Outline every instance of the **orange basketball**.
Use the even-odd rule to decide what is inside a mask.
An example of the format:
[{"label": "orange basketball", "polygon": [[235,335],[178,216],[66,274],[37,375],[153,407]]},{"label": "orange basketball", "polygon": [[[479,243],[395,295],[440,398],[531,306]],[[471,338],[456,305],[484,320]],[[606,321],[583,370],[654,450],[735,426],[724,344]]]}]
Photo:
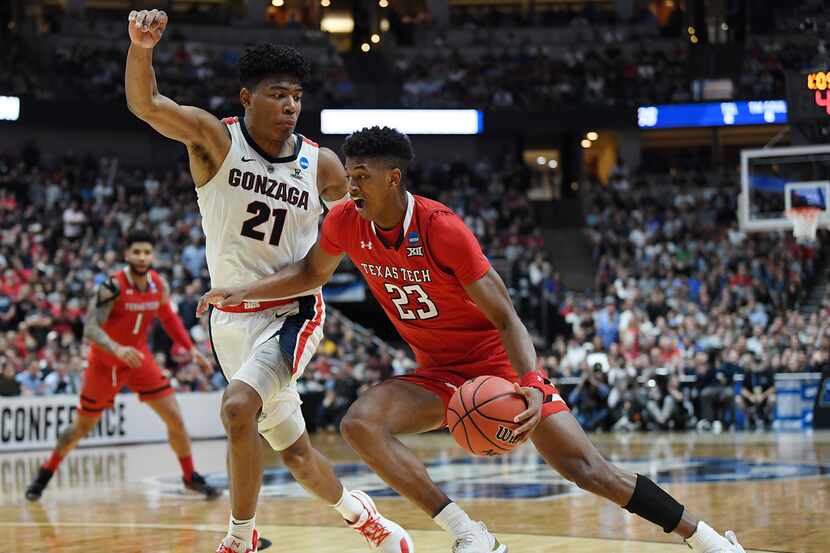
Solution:
[{"label": "orange basketball", "polygon": [[486,456],[500,455],[511,450],[518,445],[518,439],[512,432],[521,425],[513,422],[515,417],[528,407],[524,397],[516,393],[513,384],[507,380],[494,376],[481,376],[466,382],[456,390],[450,401],[447,413],[448,426],[455,440],[461,447],[475,455]]}]

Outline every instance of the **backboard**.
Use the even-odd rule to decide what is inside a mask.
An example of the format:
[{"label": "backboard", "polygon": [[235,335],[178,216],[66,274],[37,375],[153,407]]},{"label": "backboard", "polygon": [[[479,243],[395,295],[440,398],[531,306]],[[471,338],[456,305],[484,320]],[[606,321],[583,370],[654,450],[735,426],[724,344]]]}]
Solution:
[{"label": "backboard", "polygon": [[819,218],[819,227],[830,227],[830,204],[827,197],[830,192],[830,145],[819,145],[748,150],[741,151],[741,192],[738,203],[738,217],[740,228],[748,232],[766,232],[780,230],[792,230],[793,224],[785,217],[785,211],[791,208],[808,206],[822,208]]}]

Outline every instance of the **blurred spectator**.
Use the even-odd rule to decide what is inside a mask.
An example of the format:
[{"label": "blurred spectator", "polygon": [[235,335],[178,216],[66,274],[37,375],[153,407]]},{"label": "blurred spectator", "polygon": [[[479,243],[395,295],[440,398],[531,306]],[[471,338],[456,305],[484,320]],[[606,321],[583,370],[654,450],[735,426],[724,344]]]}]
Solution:
[{"label": "blurred spectator", "polygon": [[764,368],[763,364],[757,359],[753,359],[750,364],[751,370],[745,372],[740,394],[736,398],[736,406],[743,412],[750,429],[769,429],[772,425],[776,398],[774,373],[770,370]]},{"label": "blurred spectator", "polygon": [[14,365],[5,359],[0,359],[0,365],[2,365],[2,373],[0,373],[0,396],[17,396],[21,395],[21,387],[19,383]]},{"label": "blurred spectator", "polygon": [[646,406],[647,418],[648,423],[660,430],[685,430],[694,424],[694,410],[692,405],[685,397],[680,388],[678,376],[674,373],[666,377],[658,378],[655,385],[649,387],[649,398]]},{"label": "blurred spectator", "polygon": [[40,363],[35,359],[31,359],[26,365],[25,371],[18,374],[16,379],[20,387],[21,395],[25,396],[40,395],[44,395],[47,389],[43,379],[40,367]]},{"label": "blurred spectator", "polygon": [[575,416],[585,430],[590,432],[599,428],[606,424],[609,415],[608,398],[610,390],[605,380],[601,365],[597,364],[590,371],[586,371],[577,387],[571,392],[568,398],[568,404],[574,412]]},{"label": "blurred spectator", "polygon": [[44,378],[45,389],[45,393],[50,395],[59,394],[78,394],[81,389],[80,372],[83,368],[83,363],[79,357],[74,356],[69,363],[58,363],[55,369]]},{"label": "blurred spectator", "polygon": [[339,428],[340,422],[351,404],[358,398],[359,382],[355,379],[353,366],[349,363],[343,363],[340,367],[332,370],[332,374],[325,382],[325,393],[318,417],[318,427],[332,431]]}]

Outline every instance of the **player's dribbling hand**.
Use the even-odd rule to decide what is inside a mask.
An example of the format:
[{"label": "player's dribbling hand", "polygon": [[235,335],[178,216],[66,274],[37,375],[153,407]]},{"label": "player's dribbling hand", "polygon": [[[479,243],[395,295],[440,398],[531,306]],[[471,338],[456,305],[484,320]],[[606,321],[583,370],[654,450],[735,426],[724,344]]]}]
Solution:
[{"label": "player's dribbling hand", "polygon": [[134,10],[129,14],[128,21],[129,35],[132,43],[140,47],[148,49],[152,48],[159,42],[168,22],[168,18],[167,13],[161,10],[154,9],[152,10],[142,10],[138,11]]},{"label": "player's dribbling hand", "polygon": [[191,350],[191,354],[195,363],[201,368],[203,374],[208,375],[212,374],[214,371],[213,365],[201,354],[195,346]]},{"label": "player's dribbling hand", "polygon": [[128,346],[122,346],[115,352],[118,358],[125,363],[131,368],[136,368],[140,367],[143,361],[143,354],[135,348]]},{"label": "player's dribbling hand", "polygon": [[525,411],[516,416],[514,420],[517,423],[524,423],[513,432],[519,437],[520,442],[523,442],[530,438],[533,431],[541,420],[543,401],[544,398],[542,392],[536,388],[526,387],[522,387],[518,384],[514,382],[515,391],[524,397],[527,403],[528,407]]},{"label": "player's dribbling hand", "polygon": [[245,291],[241,288],[228,288],[226,289],[218,288],[216,289],[211,289],[200,298],[197,308],[197,317],[201,317],[208,309],[210,305],[215,305],[218,307],[233,306],[241,304],[245,298]]}]

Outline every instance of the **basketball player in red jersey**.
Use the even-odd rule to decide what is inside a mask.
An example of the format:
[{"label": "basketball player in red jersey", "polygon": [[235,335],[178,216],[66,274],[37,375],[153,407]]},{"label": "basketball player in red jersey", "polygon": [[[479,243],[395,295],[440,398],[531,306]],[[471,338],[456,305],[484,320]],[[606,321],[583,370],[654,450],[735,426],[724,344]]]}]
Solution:
[{"label": "basketball player in red jersey", "polygon": [[125,384],[154,410],[167,425],[169,442],[181,465],[185,487],[213,499],[220,494],[194,470],[189,440],[171,384],[156,364],[147,345],[148,336],[156,317],[176,344],[190,351],[194,359],[206,373],[212,372],[212,367],[195,347],[182,323],[169,303],[169,287],[166,281],[152,269],[154,240],[148,232],[134,231],[127,238],[125,256],[127,267],[113,275],[99,287],[89,306],[83,334],[91,345],[76,417],[71,425],[59,435],[58,442],[50,457],[26,491],[26,498],[32,501],[38,500],[60,463],[93,428],[105,410],[112,407],[117,393]]},{"label": "basketball player in red jersey", "polygon": [[454,535],[453,553],[503,553],[508,550],[480,523],[474,522],[431,481],[422,462],[394,436],[429,431],[446,426],[445,409],[455,389],[470,378],[492,374],[512,381],[528,403],[528,409],[517,417],[519,437],[531,439],[549,465],[582,488],[610,500],[670,532],[677,533],[699,553],[745,553],[731,531],[722,537],[645,476],[626,473],[602,458],[552,385],[535,371],[536,355],[531,339],[515,311],[502,280],[490,266],[473,234],[450,209],[439,203],[408,193],[404,183],[407,167],[414,157],[408,137],[392,129],[374,127],[351,134],[343,146],[352,202],[335,208],[325,219],[319,241],[306,258],[273,276],[240,288],[210,291],[200,300],[200,313],[210,304],[233,305],[245,300],[286,295],[313,282],[326,283],[346,253],[362,272],[372,292],[415,353],[420,367],[414,374],[390,379],[369,390],[353,404],[341,425],[342,434],[366,462],[388,484],[433,517],[437,524]]}]

